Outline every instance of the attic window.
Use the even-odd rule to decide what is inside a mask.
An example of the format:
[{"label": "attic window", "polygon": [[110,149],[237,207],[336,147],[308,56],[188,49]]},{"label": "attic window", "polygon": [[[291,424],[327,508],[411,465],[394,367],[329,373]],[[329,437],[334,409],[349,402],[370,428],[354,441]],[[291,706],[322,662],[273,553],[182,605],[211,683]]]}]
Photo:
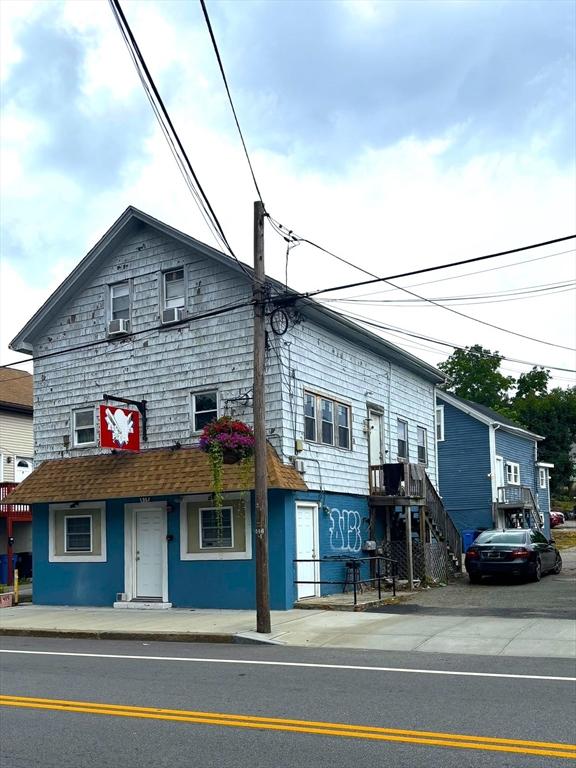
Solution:
[{"label": "attic window", "polygon": [[127,280],[110,286],[110,320],[130,319],[130,291],[129,282]]},{"label": "attic window", "polygon": [[185,306],[185,287],[184,268],[173,270],[163,273],[163,285],[164,309],[181,308]]}]

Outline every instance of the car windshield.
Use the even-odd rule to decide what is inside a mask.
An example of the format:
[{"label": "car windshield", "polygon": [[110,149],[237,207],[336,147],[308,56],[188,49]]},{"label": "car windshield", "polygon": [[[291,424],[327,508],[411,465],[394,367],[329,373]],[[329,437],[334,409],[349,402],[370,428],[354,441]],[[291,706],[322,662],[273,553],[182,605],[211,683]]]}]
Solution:
[{"label": "car windshield", "polygon": [[490,543],[499,544],[518,544],[525,543],[526,537],[526,533],[523,529],[522,531],[488,531],[481,534],[476,541],[479,544],[486,544]]}]

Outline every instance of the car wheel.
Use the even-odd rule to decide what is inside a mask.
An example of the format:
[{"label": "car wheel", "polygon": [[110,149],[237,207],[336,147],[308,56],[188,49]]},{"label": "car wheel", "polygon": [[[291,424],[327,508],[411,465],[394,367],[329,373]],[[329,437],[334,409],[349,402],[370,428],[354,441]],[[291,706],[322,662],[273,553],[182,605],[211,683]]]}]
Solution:
[{"label": "car wheel", "polygon": [[542,574],[541,561],[539,557],[538,557],[535,562],[533,571],[531,575],[531,580],[537,582],[541,580]]},{"label": "car wheel", "polygon": [[561,572],[562,568],[562,561],[561,554],[557,553],[554,567],[553,567],[552,571],[554,574],[558,574]]},{"label": "car wheel", "polygon": [[471,584],[478,584],[480,583],[482,578],[481,575],[475,574],[469,574],[469,580]]}]

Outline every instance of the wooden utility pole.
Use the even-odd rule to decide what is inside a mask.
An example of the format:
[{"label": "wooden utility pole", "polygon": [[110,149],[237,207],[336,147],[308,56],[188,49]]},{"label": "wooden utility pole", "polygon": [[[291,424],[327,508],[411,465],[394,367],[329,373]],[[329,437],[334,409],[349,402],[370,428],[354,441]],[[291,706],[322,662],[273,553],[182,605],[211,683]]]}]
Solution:
[{"label": "wooden utility pole", "polygon": [[256,587],[257,633],[271,633],[269,586],[268,551],[267,460],[265,413],[265,305],[266,299],[264,257],[264,207],[261,201],[255,201],[254,206],[254,281],[253,288],[254,310],[254,368],[253,393],[255,448],[254,456],[255,474],[256,534]]}]

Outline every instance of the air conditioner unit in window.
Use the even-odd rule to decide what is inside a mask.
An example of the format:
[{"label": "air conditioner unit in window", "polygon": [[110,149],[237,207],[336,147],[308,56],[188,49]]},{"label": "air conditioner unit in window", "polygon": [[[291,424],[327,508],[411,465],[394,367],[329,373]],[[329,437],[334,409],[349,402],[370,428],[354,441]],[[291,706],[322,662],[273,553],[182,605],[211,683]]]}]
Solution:
[{"label": "air conditioner unit in window", "polygon": [[110,321],[108,325],[108,336],[116,336],[125,335],[130,332],[130,321],[127,319],[121,318],[119,319],[115,319]]},{"label": "air conditioner unit in window", "polygon": [[300,474],[304,474],[305,472],[305,464],[304,460],[295,458],[297,459],[294,459],[294,467]]},{"label": "air conditioner unit in window", "polygon": [[175,307],[171,308],[167,308],[162,311],[162,315],[161,319],[163,324],[167,324],[176,322],[183,319],[184,315],[184,309],[181,307]]}]

